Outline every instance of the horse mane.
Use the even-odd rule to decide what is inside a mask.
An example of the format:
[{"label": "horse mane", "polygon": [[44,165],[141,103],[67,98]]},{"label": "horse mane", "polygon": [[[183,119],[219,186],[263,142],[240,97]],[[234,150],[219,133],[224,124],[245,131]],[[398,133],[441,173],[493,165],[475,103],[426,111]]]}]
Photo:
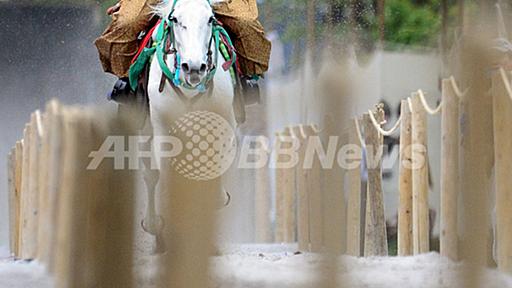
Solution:
[{"label": "horse mane", "polygon": [[152,6],[153,14],[153,15],[157,16],[162,19],[167,17],[170,13],[172,9],[173,4],[173,0],[168,0],[166,1],[162,1],[161,3]]},{"label": "horse mane", "polygon": [[[173,4],[174,0],[166,0],[168,1],[163,1],[159,4],[155,5],[152,7],[154,15],[159,17],[161,18],[165,18],[172,12]],[[205,0],[178,0],[178,2],[187,1],[185,2],[196,1],[203,1],[207,3],[209,2],[211,6],[214,6],[221,3],[229,1],[227,0],[209,0],[211,1]]]}]

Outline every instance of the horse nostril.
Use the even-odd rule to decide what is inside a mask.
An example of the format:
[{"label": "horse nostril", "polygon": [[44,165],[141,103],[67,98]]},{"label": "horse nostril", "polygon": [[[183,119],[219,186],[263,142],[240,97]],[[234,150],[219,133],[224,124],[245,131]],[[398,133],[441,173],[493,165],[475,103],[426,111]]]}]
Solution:
[{"label": "horse nostril", "polygon": [[181,66],[182,70],[186,73],[188,73],[190,69],[188,64],[187,63],[183,63]]},{"label": "horse nostril", "polygon": [[206,71],[207,67],[207,65],[203,63],[200,67],[200,72],[203,73]]}]

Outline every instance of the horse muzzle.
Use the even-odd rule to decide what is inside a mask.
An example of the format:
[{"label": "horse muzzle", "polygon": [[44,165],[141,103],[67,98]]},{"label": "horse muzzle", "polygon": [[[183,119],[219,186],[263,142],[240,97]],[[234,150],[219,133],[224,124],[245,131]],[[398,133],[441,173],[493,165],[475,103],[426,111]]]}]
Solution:
[{"label": "horse muzzle", "polygon": [[198,73],[188,73],[186,74],[185,75],[185,79],[187,83],[188,84],[192,86],[196,86],[200,84],[202,81],[204,77],[205,76],[202,76]]},{"label": "horse muzzle", "polygon": [[206,63],[202,63],[198,65],[192,65],[186,62],[181,65],[181,66],[183,73],[184,71],[185,81],[186,81],[188,85],[195,86],[199,85],[203,80],[203,79],[206,75],[207,66]]}]

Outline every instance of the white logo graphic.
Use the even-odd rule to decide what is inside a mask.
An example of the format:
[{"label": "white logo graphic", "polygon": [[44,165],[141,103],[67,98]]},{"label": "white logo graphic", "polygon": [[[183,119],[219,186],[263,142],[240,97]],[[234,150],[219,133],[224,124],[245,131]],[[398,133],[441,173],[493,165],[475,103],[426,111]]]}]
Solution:
[{"label": "white logo graphic", "polygon": [[177,156],[171,159],[171,163],[175,170],[183,176],[192,180],[205,181],[216,179],[225,173],[229,168],[233,162],[236,156],[236,139],[235,134],[230,124],[222,117],[218,114],[206,111],[196,111],[187,114],[175,122],[171,130],[171,135],[181,140],[183,144],[183,151]]}]

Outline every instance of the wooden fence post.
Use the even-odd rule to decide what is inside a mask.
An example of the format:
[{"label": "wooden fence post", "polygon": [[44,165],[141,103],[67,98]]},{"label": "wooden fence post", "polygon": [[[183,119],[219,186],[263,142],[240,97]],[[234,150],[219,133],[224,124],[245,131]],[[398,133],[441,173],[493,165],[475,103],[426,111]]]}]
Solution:
[{"label": "wooden fence post", "polygon": [[462,83],[468,83],[469,89],[462,99],[461,114],[461,126],[460,130],[461,142],[460,148],[461,152],[461,173],[460,188],[463,206],[462,212],[463,216],[463,233],[459,247],[459,255],[461,259],[469,264],[463,279],[463,287],[478,287],[481,280],[481,275],[475,267],[489,265],[492,246],[491,237],[491,225],[489,209],[489,198],[492,188],[491,179],[494,162],[493,127],[493,118],[492,113],[493,107],[492,98],[490,93],[491,83],[489,76],[489,67],[493,66],[495,59],[490,55],[495,55],[491,48],[481,44],[492,40],[488,37],[492,34],[480,29],[478,34],[464,42],[464,49],[462,55]]},{"label": "wooden fence post", "polygon": [[[191,180],[178,173],[171,165],[171,159],[161,159],[162,163],[160,183],[161,190],[160,207],[164,221],[164,238],[167,251],[162,257],[159,269],[159,280],[158,287],[182,288],[183,287],[200,288],[209,286],[210,257],[214,254],[216,221],[215,216],[215,203],[218,203],[218,198],[223,190],[221,178],[205,181]],[[184,144],[187,139],[180,139]]]},{"label": "wooden fence post", "polygon": [[412,125],[411,113],[407,100],[401,100],[401,115],[400,140],[400,154],[399,177],[399,201],[398,224],[398,234],[397,238],[398,246],[398,256],[407,256],[413,254],[412,220],[413,210],[412,197],[413,199],[412,182],[412,172],[411,167],[412,161],[411,157]]},{"label": "wooden fence post", "polygon": [[[365,230],[365,235],[364,256],[388,256],[387,236],[385,220],[382,185],[382,176],[381,171],[383,147],[383,137],[373,125],[369,114],[367,113],[363,116],[366,148],[366,161],[368,172],[368,181]],[[382,121],[384,118],[383,110],[378,109],[376,117],[377,121]]]},{"label": "wooden fence post", "polygon": [[[103,169],[91,170],[92,176],[99,188],[95,193],[95,198],[106,203],[94,206],[90,204],[91,207],[106,207],[106,218],[102,219],[101,214],[95,213],[99,210],[92,209],[88,211],[90,219],[95,219],[90,226],[91,231],[95,231],[96,238],[89,240],[88,248],[94,258],[93,271],[99,275],[98,287],[124,287],[128,288],[135,287],[134,280],[134,230],[140,224],[135,222],[135,202],[137,190],[137,182],[136,173],[127,166],[122,169],[115,169],[114,160],[109,159]],[[127,113],[121,116],[117,114],[108,115],[99,121],[92,111],[88,118],[94,120],[92,145],[88,150],[97,150],[109,136],[120,135],[128,142],[130,137],[138,135],[137,130],[137,117],[133,117]],[[135,152],[128,150],[125,155],[130,159],[136,157]],[[91,159],[88,154],[87,164]],[[96,223],[100,224],[97,228]]]},{"label": "wooden fence post", "polygon": [[[332,168],[327,160],[327,166],[322,165],[322,177],[321,184],[323,203],[323,238],[324,252],[339,255],[346,253],[346,229],[347,225],[346,216],[346,202],[344,190],[344,180],[346,169],[342,168],[337,162],[337,153],[342,147],[348,143],[348,131],[343,129],[338,129],[338,125],[341,127],[346,127],[343,122],[339,123],[334,123],[330,117],[326,117],[319,141],[326,153],[326,159],[332,160]],[[333,152],[328,152],[331,148]]]},{"label": "wooden fence post", "polygon": [[309,197],[310,192],[308,189],[309,174],[310,170],[304,167],[304,162],[308,137],[304,124],[296,127],[294,132],[300,140],[299,158],[299,162],[296,169],[297,181],[297,231],[299,250],[304,251],[310,251],[310,235]]},{"label": "wooden fence post", "polygon": [[459,99],[454,90],[453,84],[450,79],[444,79],[442,83],[442,101],[443,105],[442,112],[442,123],[441,172],[441,190],[440,249],[440,254],[453,260],[458,260],[458,212],[459,178]]},{"label": "wooden fence post", "polygon": [[[270,216],[271,202],[271,198],[269,178],[269,172],[268,165],[263,166],[265,167],[255,169],[255,176],[254,180],[255,188],[255,209],[256,213],[255,218],[255,238],[257,243],[268,243],[272,242],[272,236]],[[269,147],[264,146],[257,149],[262,149],[264,154],[269,155],[270,153]],[[265,146],[265,137],[258,137],[257,143]]]},{"label": "wooden fence post", "polygon": [[14,237],[15,245],[14,255],[19,258],[21,255],[21,230],[22,226],[21,209],[21,205],[22,197],[21,199],[22,180],[22,176],[23,170],[22,172],[23,160],[23,141],[18,141],[16,144],[15,175],[15,226],[15,233]]},{"label": "wooden fence post", "polygon": [[40,168],[48,171],[46,172],[42,171],[42,175],[47,178],[44,182],[42,190],[44,195],[40,204],[48,211],[42,211],[39,226],[43,231],[39,238],[40,253],[41,261],[47,264],[50,273],[54,273],[56,255],[59,249],[54,245],[57,241],[59,223],[58,212],[60,198],[58,194],[61,183],[64,162],[61,149],[63,148],[63,131],[61,105],[55,99],[47,104],[46,109],[45,132],[42,150],[46,154],[45,159]]},{"label": "wooden fence post", "polygon": [[[296,167],[295,165],[284,169],[285,177],[286,181],[287,185],[285,191],[285,221],[285,237],[284,241],[290,243],[296,242],[297,239],[296,234],[297,221],[296,220],[296,195],[296,176],[295,171]],[[298,141],[298,139],[291,128],[287,127],[284,135],[289,138],[289,141]],[[290,143],[291,144],[286,146],[291,146],[294,144]]]},{"label": "wooden fence post", "polygon": [[[347,254],[352,256],[361,257],[361,224],[362,226],[361,217],[361,167],[359,164],[356,168],[348,169],[346,175],[348,186],[347,222],[347,233],[346,237],[347,247]],[[362,149],[355,122],[349,126],[349,145],[357,146],[362,151]],[[362,153],[358,155],[360,163],[362,157]],[[358,121],[356,118],[354,121]]]},{"label": "wooden fence post", "polygon": [[509,78],[505,71],[502,68],[493,78],[493,86],[494,138],[496,182],[496,200],[497,240],[498,249],[497,252],[497,262],[499,270],[508,273],[512,273],[512,130],[510,126],[512,122],[512,91]]},{"label": "wooden fence post", "polygon": [[28,186],[29,180],[30,142],[30,124],[26,123],[23,134],[22,169],[21,194],[20,192],[20,209],[19,246],[19,258],[26,258],[28,257],[25,246],[28,245],[29,230],[27,228],[28,216],[29,212],[28,201]]},{"label": "wooden fence post", "polygon": [[[221,187],[219,179],[203,183],[182,179],[178,180],[171,176],[172,185],[165,185],[167,195],[164,204],[169,208],[164,215],[166,226],[166,246],[169,251],[164,254],[159,268],[161,277],[159,287],[171,287],[175,288],[188,287],[198,288],[203,287],[208,287],[209,280],[208,276],[210,255],[213,255],[215,218],[213,203],[216,203],[215,193],[204,193],[215,187]],[[164,169],[174,169],[170,167]]]},{"label": "wooden fence post", "polygon": [[[57,287],[132,287],[133,283],[132,263],[133,241],[134,177],[126,170],[113,171],[115,159],[104,159],[99,167],[89,167],[91,152],[98,150],[109,135],[129,135],[123,121],[115,117],[98,117],[94,111],[72,108],[62,109],[62,171],[58,194],[58,225],[56,243],[52,251],[56,254],[54,273]],[[116,157],[127,157],[124,153]]]},{"label": "wooden fence post", "polygon": [[17,221],[15,208],[16,206],[16,196],[15,177],[16,155],[16,148],[13,148],[9,154],[8,159],[7,167],[8,177],[8,206],[9,228],[9,251],[11,255],[15,254],[16,248],[16,231]]},{"label": "wooden fence post", "polygon": [[[284,171],[278,167],[277,163],[282,160],[279,154],[273,154],[274,159],[271,161],[275,161],[274,174],[275,172],[275,208],[276,212],[275,221],[275,234],[274,238],[277,243],[281,243],[284,242],[285,236],[285,224],[284,220],[285,208],[285,190],[288,183],[285,183],[285,179],[286,180]],[[281,147],[282,143],[282,133],[278,131],[275,135],[275,147]]]},{"label": "wooden fence post", "polygon": [[426,112],[421,102],[420,97],[416,92],[411,99],[412,107],[412,145],[411,149],[412,157],[412,168],[413,214],[413,251],[415,255],[429,252],[429,227],[428,178],[427,128],[427,123]]},{"label": "wooden fence post", "polygon": [[41,153],[40,154],[42,132],[41,121],[41,112],[38,110],[31,115],[31,124],[30,137],[31,141],[29,149],[30,149],[29,172],[30,176],[28,185],[29,207],[30,213],[29,217],[28,228],[31,232],[31,236],[29,239],[29,246],[25,247],[27,248],[28,257],[32,259],[36,259],[38,254],[38,225],[40,213],[39,206],[39,171],[40,173],[39,165]]},{"label": "wooden fence post", "polygon": [[37,239],[38,207],[38,202],[39,198],[38,193],[38,171],[39,141],[40,141],[38,133],[37,120],[39,112],[37,111],[31,115],[31,121],[26,127],[25,134],[24,157],[22,187],[22,213],[22,230],[21,257],[25,259],[35,259],[37,255]]},{"label": "wooden fence post", "polygon": [[[322,252],[324,244],[323,232],[324,227],[323,216],[323,205],[322,201],[323,197],[321,181],[321,169],[319,159],[313,159],[312,167],[308,172],[308,188],[307,190],[309,194],[309,222],[310,244],[311,252]],[[319,137],[318,132],[313,125],[308,125],[305,130],[308,137]]]},{"label": "wooden fence post", "polygon": [[48,131],[48,114],[46,112],[41,115],[41,132],[39,157],[38,166],[38,186],[39,190],[38,211],[39,209],[38,218],[38,240],[37,244],[38,248],[37,255],[37,259],[48,266],[48,238],[50,233],[47,220],[52,210],[50,209],[48,201],[48,194],[47,183],[52,172],[48,164],[48,155],[50,151],[50,145],[47,133]]},{"label": "wooden fence post", "polygon": [[[65,108],[62,112],[62,144],[61,148],[62,158],[62,172],[58,196],[59,200],[58,211],[58,228],[54,252],[59,251],[56,255],[54,271],[57,288],[73,287],[84,287],[88,284],[86,279],[82,276],[84,272],[91,273],[80,260],[86,259],[87,219],[87,190],[98,189],[98,185],[83,173],[83,163],[87,161],[90,146],[91,134],[90,128],[85,124],[89,124],[76,109]],[[104,217],[104,211],[97,211]]]},{"label": "wooden fence post", "polygon": [[[275,173],[276,171],[276,207],[277,211],[276,220],[276,242],[295,242],[296,238],[295,231],[295,189],[295,178],[295,167],[282,167],[286,166],[290,163],[287,155],[276,155],[277,159]],[[288,149],[292,146],[293,136],[290,128],[286,128],[284,133],[277,135],[277,144],[284,149]]]}]

